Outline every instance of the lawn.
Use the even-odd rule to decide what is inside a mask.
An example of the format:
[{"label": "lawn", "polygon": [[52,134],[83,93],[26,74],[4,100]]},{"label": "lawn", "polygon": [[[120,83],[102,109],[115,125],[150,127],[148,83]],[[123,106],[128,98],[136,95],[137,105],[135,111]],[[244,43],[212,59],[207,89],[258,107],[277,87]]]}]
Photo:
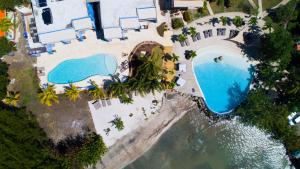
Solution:
[{"label": "lawn", "polygon": [[210,3],[211,6],[214,12],[214,13],[231,12],[244,12],[250,14],[254,14],[256,10],[252,8],[251,4],[247,1],[249,0],[231,0],[231,6],[228,8],[224,7],[224,5],[217,5],[217,3],[215,2]]},{"label": "lawn", "polygon": [[263,10],[269,9],[275,6],[281,2],[283,0],[262,0]]}]

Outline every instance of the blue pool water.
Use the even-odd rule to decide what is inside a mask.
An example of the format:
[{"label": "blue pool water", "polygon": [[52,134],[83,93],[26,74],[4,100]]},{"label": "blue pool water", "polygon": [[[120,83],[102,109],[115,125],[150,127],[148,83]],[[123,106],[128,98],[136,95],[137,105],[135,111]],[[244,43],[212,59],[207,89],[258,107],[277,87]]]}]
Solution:
[{"label": "blue pool water", "polygon": [[[252,74],[250,70],[251,65],[247,62],[246,58],[242,58],[241,56],[233,56],[229,54],[220,53],[216,52],[202,54],[194,59],[193,64],[194,71],[197,81],[204,96],[205,101],[209,109],[214,112],[218,114],[223,114],[231,112],[235,108],[243,101],[248,92],[252,77]],[[219,56],[223,56],[223,60],[216,63],[213,59]]]},{"label": "blue pool water", "polygon": [[103,54],[98,54],[92,56],[80,59],[75,59],[67,60],[61,63],[52,70],[48,75],[48,81],[57,84],[66,84],[81,81],[89,77],[96,75],[104,76],[108,76],[114,74],[116,70],[117,66],[117,62],[115,58],[115,57],[109,55]]}]

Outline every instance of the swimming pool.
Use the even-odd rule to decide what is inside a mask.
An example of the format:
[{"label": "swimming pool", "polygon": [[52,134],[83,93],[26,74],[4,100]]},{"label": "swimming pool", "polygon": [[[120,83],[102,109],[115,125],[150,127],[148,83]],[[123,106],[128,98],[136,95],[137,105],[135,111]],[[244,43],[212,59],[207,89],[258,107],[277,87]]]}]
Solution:
[{"label": "swimming pool", "polygon": [[117,68],[117,62],[114,56],[112,56],[105,54],[98,54],[96,55],[90,56],[85,58],[77,59],[73,59],[64,61],[58,65],[51,71],[49,72],[48,77],[48,81],[57,84],[65,84],[77,82],[81,81],[89,77],[96,75],[104,76],[108,76],[114,74]]},{"label": "swimming pool", "polygon": [[[220,114],[225,114],[230,112],[240,104],[245,98],[248,92],[252,77],[251,64],[247,62],[247,58],[233,52],[229,51],[225,49],[217,48],[216,48],[199,52],[197,56],[193,61],[193,66],[194,74],[198,83],[198,85],[204,97],[204,99],[209,109],[215,113]],[[223,59],[217,62],[214,60],[221,55]]]}]

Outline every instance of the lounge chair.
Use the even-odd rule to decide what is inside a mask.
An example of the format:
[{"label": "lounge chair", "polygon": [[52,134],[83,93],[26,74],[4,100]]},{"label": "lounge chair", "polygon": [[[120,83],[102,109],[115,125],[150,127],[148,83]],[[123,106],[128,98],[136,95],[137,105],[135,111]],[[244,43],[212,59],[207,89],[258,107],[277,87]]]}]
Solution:
[{"label": "lounge chair", "polygon": [[182,48],[183,47],[185,46],[185,42],[180,42]]},{"label": "lounge chair", "polygon": [[197,40],[196,36],[197,35],[193,36],[192,37],[193,42],[196,42]]},{"label": "lounge chair", "polygon": [[111,100],[109,99],[106,100],[108,106],[112,105],[111,104]]},{"label": "lounge chair", "polygon": [[178,78],[176,81],[176,83],[178,86],[182,86],[181,87],[185,85],[186,82],[183,78],[179,77]]},{"label": "lounge chair", "polygon": [[189,40],[187,38],[185,41],[186,46],[190,46]]},{"label": "lounge chair", "polygon": [[217,36],[220,36],[221,34],[221,29],[219,28],[217,28]]},{"label": "lounge chair", "polygon": [[181,72],[186,72],[187,66],[186,64],[179,63],[178,66],[178,71]]},{"label": "lounge chair", "polygon": [[197,41],[198,40],[202,39],[201,38],[201,36],[199,32],[196,34]]},{"label": "lounge chair", "polygon": [[106,107],[106,103],[105,100],[101,100],[102,106],[105,107]]},{"label": "lounge chair", "polygon": [[100,107],[101,109],[101,105],[99,101],[97,100],[92,103],[92,104],[97,111]]},{"label": "lounge chair", "polygon": [[203,31],[204,37],[207,38],[208,37],[207,32],[208,31]]}]

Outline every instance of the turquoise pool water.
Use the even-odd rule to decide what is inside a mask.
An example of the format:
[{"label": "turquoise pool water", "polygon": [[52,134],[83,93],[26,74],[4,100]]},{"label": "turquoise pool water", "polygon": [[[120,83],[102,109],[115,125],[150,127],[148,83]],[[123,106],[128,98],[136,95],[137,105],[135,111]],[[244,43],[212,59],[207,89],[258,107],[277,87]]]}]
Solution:
[{"label": "turquoise pool water", "polygon": [[115,58],[115,57],[109,55],[103,54],[98,54],[96,55],[91,56],[84,58],[67,60],[61,63],[54,68],[48,75],[48,81],[57,84],[65,84],[77,82],[81,81],[89,77],[96,75],[104,76],[108,76],[114,74],[117,68],[117,62]]},{"label": "turquoise pool water", "polygon": [[[209,109],[214,112],[218,114],[225,114],[230,112],[240,104],[243,100],[247,94],[252,79],[251,66],[247,61],[247,59],[232,53],[224,53],[216,51],[212,52],[208,52],[200,53],[193,61],[193,67],[196,78],[202,92],[204,96],[205,101]],[[220,61],[216,63],[213,59],[220,56],[224,58]]]}]

